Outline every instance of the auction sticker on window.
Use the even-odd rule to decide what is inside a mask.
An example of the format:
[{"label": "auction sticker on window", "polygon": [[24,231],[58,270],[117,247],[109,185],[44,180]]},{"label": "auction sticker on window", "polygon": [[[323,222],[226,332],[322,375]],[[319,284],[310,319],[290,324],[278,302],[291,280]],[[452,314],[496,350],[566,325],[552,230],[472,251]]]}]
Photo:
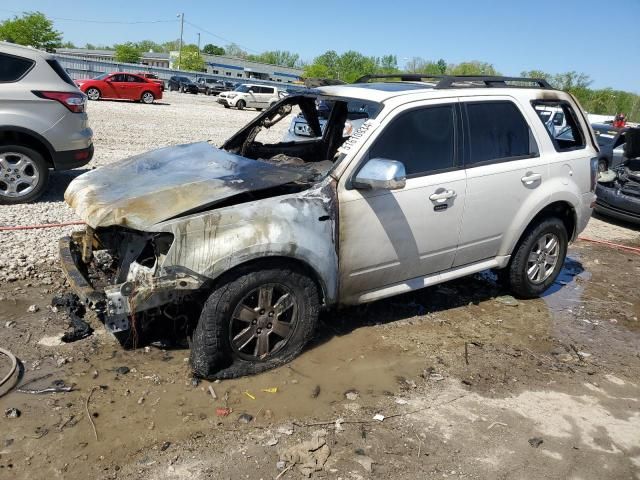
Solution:
[{"label": "auction sticker on window", "polygon": [[355,148],[359,147],[365,140],[369,136],[370,132],[374,130],[380,123],[372,119],[368,119],[348,138],[338,150],[339,153],[343,154],[347,154]]}]

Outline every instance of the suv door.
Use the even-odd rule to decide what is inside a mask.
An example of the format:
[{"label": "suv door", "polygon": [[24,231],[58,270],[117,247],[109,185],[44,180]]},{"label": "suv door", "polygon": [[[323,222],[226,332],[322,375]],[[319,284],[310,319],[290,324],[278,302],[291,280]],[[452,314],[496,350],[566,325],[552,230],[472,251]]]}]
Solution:
[{"label": "suv door", "polygon": [[272,99],[273,99],[275,95],[274,91],[274,87],[263,87],[265,86],[261,87],[261,93],[260,97],[261,107],[267,107]]},{"label": "suv door", "polygon": [[530,197],[535,196],[540,185],[548,179],[548,160],[539,156],[538,143],[522,109],[511,97],[475,97],[469,101],[461,100],[461,106],[465,116],[465,165],[467,180],[466,202],[460,240],[454,266],[460,266],[495,257],[498,253],[504,237],[511,229],[518,229],[517,214]]},{"label": "suv door", "polygon": [[358,190],[346,184],[339,191],[340,242],[339,246],[341,294],[345,302],[352,303],[364,300],[368,292],[389,285],[414,279],[418,283],[424,283],[422,277],[451,268],[455,255],[465,200],[465,175],[458,157],[460,146],[460,113],[455,100],[445,104],[440,100],[413,103],[399,108],[382,122],[375,137],[369,141],[364,159],[348,178],[353,179],[367,159],[384,158],[403,162],[407,175],[405,187],[395,190]]}]

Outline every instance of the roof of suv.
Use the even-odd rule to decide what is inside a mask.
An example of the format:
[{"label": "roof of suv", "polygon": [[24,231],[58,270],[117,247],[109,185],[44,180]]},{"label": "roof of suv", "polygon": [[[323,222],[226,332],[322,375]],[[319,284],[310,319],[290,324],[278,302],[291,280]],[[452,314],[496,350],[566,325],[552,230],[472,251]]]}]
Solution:
[{"label": "roof of suv", "polygon": [[[383,102],[395,97],[406,95],[428,93],[432,98],[452,96],[450,91],[455,91],[455,95],[487,95],[488,91],[503,94],[508,91],[518,90],[547,91],[553,91],[557,93],[546,81],[539,79],[533,79],[509,77],[481,76],[428,76],[417,74],[399,74],[395,76],[390,75],[372,76],[364,77],[351,84],[335,85],[319,87],[316,90],[326,95],[353,98],[366,101]],[[401,78],[401,81],[383,81],[368,83],[370,79]]]},{"label": "roof of suv", "polygon": [[44,51],[33,48],[15,44],[7,42],[0,41],[0,51],[7,54],[19,56],[35,60],[39,58],[42,59],[50,59],[55,58],[51,54]]}]

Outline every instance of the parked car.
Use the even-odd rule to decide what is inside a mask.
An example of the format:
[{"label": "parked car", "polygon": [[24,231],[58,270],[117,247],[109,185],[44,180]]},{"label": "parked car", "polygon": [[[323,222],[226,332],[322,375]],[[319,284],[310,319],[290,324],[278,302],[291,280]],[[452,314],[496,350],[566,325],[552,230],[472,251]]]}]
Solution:
[{"label": "parked car", "polygon": [[53,56],[45,52],[0,41],[0,204],[13,204],[33,201],[43,194],[46,188],[50,170],[67,170],[86,165],[93,157],[92,131],[89,127],[85,111],[86,97],[79,89]]},{"label": "parked car", "polygon": [[[348,137],[362,126],[366,120],[374,116],[377,111],[377,105],[357,101],[348,103],[348,112],[343,131],[343,137]],[[307,122],[303,113],[300,113],[292,118],[290,125],[283,139],[284,142],[291,141],[303,141],[311,139],[314,136]],[[318,116],[322,134],[328,122],[332,106],[330,102],[323,102],[317,102]],[[289,91],[287,95],[292,94]]]},{"label": "parked car", "polygon": [[197,84],[187,77],[183,76],[171,76],[168,82],[168,87],[169,91],[178,91],[182,93],[188,93],[197,94],[199,90]]},{"label": "parked car", "polygon": [[162,93],[165,89],[165,84],[163,80],[161,79],[155,74],[147,72],[139,72],[136,74],[144,78],[160,85]]},{"label": "parked car", "polygon": [[162,91],[159,84],[135,74],[123,72],[116,72],[112,73],[106,73],[91,79],[75,80],[78,87],[86,94],[89,99],[94,101],[102,98],[107,99],[117,99],[137,101],[147,104],[152,104],[155,100],[162,99]]},{"label": "parked car", "polygon": [[259,111],[271,106],[278,102],[282,96],[276,87],[271,86],[248,84],[244,84],[235,88],[233,91],[220,93],[217,100],[226,108],[234,107],[240,110],[248,107],[257,109]]},{"label": "parked car", "polygon": [[[597,144],[582,111],[571,95],[551,88],[545,81],[497,77],[443,78],[436,86],[408,73],[400,83],[362,79],[354,85],[328,86],[289,95],[252,120],[218,149],[206,142],[163,148],[91,171],[72,181],[64,197],[88,228],[60,241],[62,264],[75,291],[99,310],[107,328],[123,340],[143,333],[163,311],[197,311],[191,340],[191,363],[196,376],[224,378],[267,370],[295,358],[314,334],[320,309],[370,302],[490,269],[499,269],[512,292],[523,299],[542,295],[557,279],[570,243],[586,227],[594,204],[597,173]],[[269,142],[263,134],[294,111],[301,110],[312,134],[308,142]],[[562,108],[573,139],[555,139],[535,111],[542,104]],[[366,121],[345,140],[344,125],[351,104],[373,105]],[[321,129],[318,104],[331,105],[328,123]],[[175,328],[191,329],[192,322],[172,314]]]},{"label": "parked car", "polygon": [[592,128],[596,136],[597,142],[600,148],[599,159],[599,171],[604,172],[622,164],[624,155],[624,147],[626,139],[626,133],[628,128],[619,129],[607,124],[592,124]]},{"label": "parked car", "polygon": [[219,80],[208,78],[199,78],[197,81],[199,92],[208,95],[217,95],[222,92],[231,90],[232,88],[225,83],[228,83]]},{"label": "parked car", "polygon": [[621,162],[599,175],[598,184],[596,189],[597,199],[595,210],[600,214],[624,221],[640,224],[640,128],[627,128],[616,136],[625,135],[625,140]]}]

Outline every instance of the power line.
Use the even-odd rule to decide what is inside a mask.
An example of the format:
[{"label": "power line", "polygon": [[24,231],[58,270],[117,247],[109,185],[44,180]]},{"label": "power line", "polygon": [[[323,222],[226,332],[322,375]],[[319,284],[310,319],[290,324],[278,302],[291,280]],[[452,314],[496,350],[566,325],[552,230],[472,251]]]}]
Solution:
[{"label": "power line", "polygon": [[237,43],[232,40],[226,38],[213,33],[201,27],[186,20],[183,21],[186,23],[202,32],[219,39],[237,45],[243,49],[254,53],[259,54],[260,52]]},{"label": "power line", "polygon": [[[146,24],[169,23],[174,23],[178,20],[173,19],[169,20],[158,20],[136,21],[118,21],[87,19],[76,19],[60,17],[47,16],[48,18],[59,21],[77,22],[86,23],[111,24],[125,24],[129,25],[138,24]],[[8,12],[16,14],[23,14],[28,12],[18,11],[0,8],[1,12],[2,11]]]}]

